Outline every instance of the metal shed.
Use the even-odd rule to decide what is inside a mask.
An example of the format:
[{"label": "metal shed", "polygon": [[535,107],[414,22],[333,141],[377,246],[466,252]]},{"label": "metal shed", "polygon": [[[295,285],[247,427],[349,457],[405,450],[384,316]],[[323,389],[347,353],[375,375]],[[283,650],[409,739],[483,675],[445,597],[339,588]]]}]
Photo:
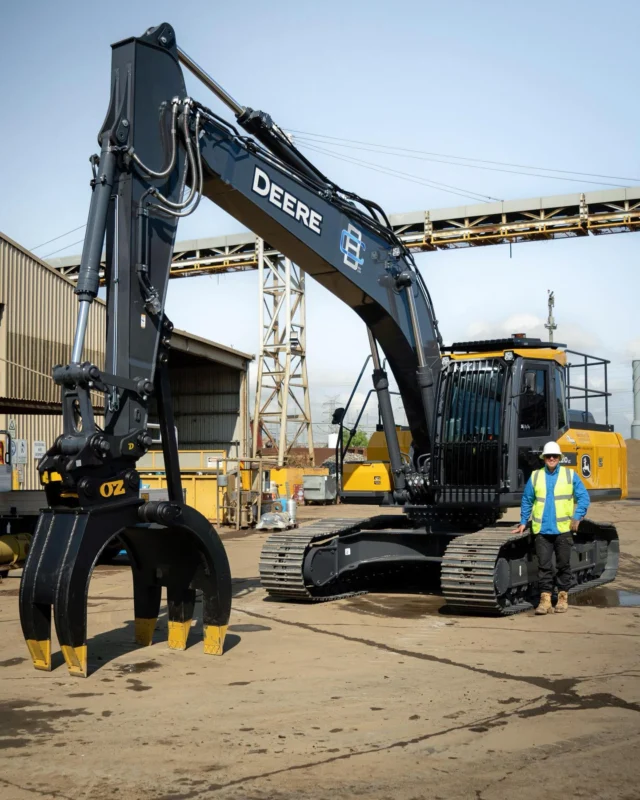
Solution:
[{"label": "metal shed", "polygon": [[[51,378],[52,365],[68,362],[71,350],[77,313],[77,303],[72,282],[0,231],[0,429],[9,430],[20,446],[14,462],[20,489],[38,489],[37,462],[44,446],[48,447],[61,432],[60,393]],[[231,457],[243,457],[249,454],[248,366],[253,356],[176,329],[173,336],[170,372],[180,450],[223,450]],[[87,334],[85,355],[100,367],[104,365],[105,304],[99,300],[93,306]],[[101,403],[101,396],[96,396],[96,404]]]}]

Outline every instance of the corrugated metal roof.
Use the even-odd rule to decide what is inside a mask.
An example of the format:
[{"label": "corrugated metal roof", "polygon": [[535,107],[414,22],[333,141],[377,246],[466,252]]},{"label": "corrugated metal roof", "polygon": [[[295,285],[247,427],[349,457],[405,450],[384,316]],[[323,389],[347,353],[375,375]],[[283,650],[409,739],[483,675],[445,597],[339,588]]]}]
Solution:
[{"label": "corrugated metal roof", "polygon": [[174,329],[171,342],[172,348],[206,358],[210,360],[240,369],[247,369],[249,362],[254,360],[255,356],[192,334],[178,329]]}]

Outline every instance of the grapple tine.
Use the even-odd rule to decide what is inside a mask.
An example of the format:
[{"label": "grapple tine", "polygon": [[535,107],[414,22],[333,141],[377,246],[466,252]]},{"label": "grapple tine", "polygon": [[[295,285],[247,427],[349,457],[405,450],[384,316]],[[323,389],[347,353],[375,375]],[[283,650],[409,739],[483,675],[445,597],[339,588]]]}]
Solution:
[{"label": "grapple tine", "polygon": [[53,600],[53,610],[56,630],[66,664],[71,675],[86,677],[88,673],[87,648],[87,598],[92,571],[104,547],[128,524],[134,523],[137,519],[137,510],[135,506],[96,509],[88,512],[55,512],[57,530],[53,531],[64,542],[64,550],[59,565]]},{"label": "grapple tine", "polygon": [[204,653],[212,655],[222,655],[224,651],[224,643],[228,625],[204,625]]},{"label": "grapple tine", "polygon": [[170,649],[181,650],[186,650],[188,636],[192,622],[195,603],[195,590],[189,589],[182,585],[177,585],[172,583],[167,588],[168,614],[168,645]]},{"label": "grapple tine", "polygon": [[53,513],[41,513],[23,571],[20,588],[19,606],[22,630],[34,667],[47,672],[51,670],[51,608],[53,601],[54,578],[62,554],[55,537],[51,537],[54,519]]},{"label": "grapple tine", "polygon": [[145,572],[132,563],[133,579],[135,627],[135,637],[136,643],[142,646],[151,646],[161,603],[161,586],[151,583]]}]

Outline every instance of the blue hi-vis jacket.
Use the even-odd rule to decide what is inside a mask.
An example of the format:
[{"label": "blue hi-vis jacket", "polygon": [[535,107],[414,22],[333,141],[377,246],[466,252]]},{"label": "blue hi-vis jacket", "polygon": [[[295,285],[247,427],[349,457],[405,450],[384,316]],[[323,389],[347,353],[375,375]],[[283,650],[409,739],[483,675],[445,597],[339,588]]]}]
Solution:
[{"label": "blue hi-vis jacket", "polygon": [[[554,491],[560,468],[559,464],[552,473],[545,465],[546,497],[540,532],[544,534],[559,534],[556,519]],[[573,488],[575,504],[573,519],[581,520],[585,516],[590,503],[589,494],[577,473],[573,470]],[[535,497],[535,493],[531,477],[527,483],[523,495],[521,505],[521,524],[526,525],[530,517]]]}]

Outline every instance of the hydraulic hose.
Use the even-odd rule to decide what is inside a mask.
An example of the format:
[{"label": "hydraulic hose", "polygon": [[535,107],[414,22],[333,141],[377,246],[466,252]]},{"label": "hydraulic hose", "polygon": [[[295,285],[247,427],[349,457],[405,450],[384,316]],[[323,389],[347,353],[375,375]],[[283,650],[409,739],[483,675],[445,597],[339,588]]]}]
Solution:
[{"label": "hydraulic hose", "polygon": [[[200,122],[200,112],[196,113],[195,133],[197,158],[194,157],[188,130],[188,123],[185,123],[185,132],[189,162],[191,166],[192,182],[191,190],[188,199],[181,203],[174,203],[167,200],[158,190],[152,190],[152,194],[160,200],[162,204],[151,204],[150,207],[175,217],[185,217],[193,213],[198,206],[202,196],[203,182],[203,176],[202,161],[199,142]],[[188,209],[195,192],[197,192],[195,203]],[[184,210],[172,210],[174,209],[186,209]]]},{"label": "hydraulic hose", "polygon": [[167,177],[173,170],[175,165],[177,152],[176,141],[177,137],[176,124],[179,100],[175,97],[172,102],[171,135],[171,157],[168,165],[163,171],[155,171],[144,164],[131,147],[129,154],[137,166],[148,176],[157,179]]}]

